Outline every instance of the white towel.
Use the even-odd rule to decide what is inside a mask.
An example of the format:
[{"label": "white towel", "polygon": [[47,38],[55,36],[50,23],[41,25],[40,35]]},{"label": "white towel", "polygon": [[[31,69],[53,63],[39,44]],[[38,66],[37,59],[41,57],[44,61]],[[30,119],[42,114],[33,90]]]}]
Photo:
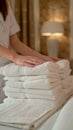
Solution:
[{"label": "white towel", "polygon": [[58,60],[60,61],[56,62],[57,66],[58,64],[60,68],[60,72],[66,71],[70,69],[70,64],[69,60],[61,59],[63,60]]},{"label": "white towel", "polygon": [[63,89],[67,89],[71,87],[71,83],[72,81],[71,76],[68,76],[68,77],[62,80],[61,79],[61,84]]},{"label": "white towel", "polygon": [[[64,93],[65,93],[66,97],[69,97],[69,95],[73,95],[73,76],[70,76],[70,81],[69,81],[69,84],[67,86],[63,86],[63,91],[64,91]],[[68,81],[65,81],[68,82]],[[69,86],[68,86],[69,85]]]},{"label": "white towel", "polygon": [[20,66],[13,63],[12,63],[0,68],[0,73],[1,75],[10,76],[14,76],[29,75],[52,75],[50,76],[55,77],[57,74],[59,70],[59,69],[58,65],[52,62],[45,62],[47,63],[42,64],[32,68],[33,67],[26,67],[28,66],[23,67],[25,66]]},{"label": "white towel", "polygon": [[29,99],[33,98],[33,99],[37,98],[40,99],[38,98],[43,99],[51,100],[56,98],[54,97],[60,96],[61,91],[62,89],[57,86],[56,88],[52,88],[51,90],[47,90],[33,89],[26,89],[12,88],[5,87],[4,89],[6,96],[10,97],[11,98],[16,98],[20,99],[29,98]]},{"label": "white towel", "polygon": [[63,68],[62,70],[60,66],[59,65],[60,69],[60,71],[58,72],[62,73],[66,73],[70,70],[71,72],[70,67],[70,66],[67,68]]},{"label": "white towel", "polygon": [[54,82],[58,80],[59,76],[58,75],[58,79],[57,77],[51,78],[50,76],[46,75],[40,75],[36,76],[26,76],[14,77],[4,77],[4,80],[13,81],[11,82],[20,81],[25,81],[23,82],[27,81],[31,81],[40,79],[44,80],[42,79],[47,79],[51,82]]},{"label": "white towel", "polygon": [[[18,94],[20,93],[16,93],[6,92],[5,93],[9,98],[18,99],[42,99],[51,101],[55,101],[56,99],[56,97],[55,96],[47,95],[43,96],[45,95],[33,94],[27,93],[25,97],[23,93]],[[50,93],[50,92],[49,91],[49,93]]]},{"label": "white towel", "polygon": [[33,89],[25,89],[26,96],[28,94],[34,95],[33,94],[39,95],[43,95],[43,98],[45,96],[49,96],[50,94],[50,96],[54,95],[55,96],[60,94],[61,88],[60,89],[57,85],[57,87],[50,90],[41,90],[35,89],[37,90]]},{"label": "white towel", "polygon": [[3,88],[3,91],[6,92],[11,92],[14,93],[12,92],[17,93],[25,93],[25,89],[23,88],[15,88],[6,86],[6,87]]},{"label": "white towel", "polygon": [[26,98],[26,94],[25,93],[17,92],[18,93],[14,92],[11,92],[5,91],[5,95],[8,97],[15,99],[25,99]]},{"label": "white towel", "polygon": [[71,69],[69,70],[68,71],[64,73],[60,73],[60,77],[61,79],[65,79],[70,75],[71,71]]},{"label": "white towel", "polygon": [[[53,88],[49,89],[28,89],[14,88],[5,87],[4,89],[5,95],[11,98],[15,98],[16,100],[16,98],[21,99],[27,98],[32,99],[30,98],[36,99],[34,98],[43,99],[50,100],[54,100],[57,95],[60,96],[61,90],[60,86],[56,86],[53,90]],[[57,87],[58,89],[56,92]]]},{"label": "white towel", "polygon": [[61,96],[59,96],[59,98],[57,100],[60,98],[59,103],[58,101],[57,106],[62,102],[66,102],[73,94],[73,76],[68,77],[70,78],[69,81],[70,79],[69,83],[67,78],[67,82],[66,80],[61,80],[62,82],[61,81],[62,87]]},{"label": "white towel", "polygon": [[30,100],[30,102],[27,101],[23,102],[23,101],[15,103],[12,102],[11,104],[7,103],[2,103],[4,104],[0,105],[0,122],[12,123],[23,124],[29,124],[27,125],[31,124],[39,119],[49,112],[54,108],[54,104],[49,101],[41,100],[40,99],[38,100],[34,99],[36,100]]},{"label": "white towel", "polygon": [[71,71],[70,64],[69,60],[61,60],[55,63],[58,65],[59,65],[60,70],[59,71],[61,81],[63,79],[69,78],[67,77],[70,75]]},{"label": "white towel", "polygon": [[70,75],[71,71],[70,67],[66,72],[64,69],[63,73],[61,70],[60,74],[63,75]]},{"label": "white towel", "polygon": [[49,89],[59,86],[57,87],[61,87],[61,84],[59,79],[55,82],[51,83],[51,81],[50,83],[48,79],[37,79],[39,80],[28,81],[24,82],[16,81],[12,82],[14,81],[7,81],[5,84],[6,87],[11,88],[22,88],[20,89],[25,88],[29,88],[32,89],[30,88],[39,89]]},{"label": "white towel", "polygon": [[[4,103],[10,103],[8,104],[12,103],[16,102],[16,103],[20,102],[24,102],[28,99],[23,98],[25,99],[12,98],[8,97],[4,99],[3,102]],[[27,100],[30,101],[30,99]]]},{"label": "white towel", "polygon": [[61,71],[66,70],[70,68],[70,64],[69,60],[61,59],[63,60],[59,60],[59,61],[55,63],[59,65]]},{"label": "white towel", "polygon": [[[67,95],[66,97],[65,94],[63,90],[61,90],[59,96],[55,98],[51,97],[48,96],[48,99],[46,95],[43,100],[43,96],[37,95],[33,95],[35,94],[31,95],[27,94],[30,96],[30,99],[27,98],[20,98],[22,99],[16,98],[12,98],[8,97],[3,100],[4,103],[10,103],[8,104],[13,103],[17,103],[26,101],[26,99],[28,99],[28,101],[33,100],[38,100],[36,99],[41,100],[47,101],[45,100],[47,100],[55,105],[55,109],[57,106],[59,108],[60,105],[64,103],[67,99]],[[66,94],[67,94],[67,93],[66,92]]]}]

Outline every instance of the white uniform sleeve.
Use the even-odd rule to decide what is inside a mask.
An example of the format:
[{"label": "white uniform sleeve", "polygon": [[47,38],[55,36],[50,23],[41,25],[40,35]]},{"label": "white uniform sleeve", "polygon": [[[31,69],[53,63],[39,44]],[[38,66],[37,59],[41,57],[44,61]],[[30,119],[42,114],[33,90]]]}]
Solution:
[{"label": "white uniform sleeve", "polygon": [[14,15],[12,10],[9,6],[9,10],[10,20],[10,26],[9,31],[10,29],[9,34],[10,36],[15,34],[20,31],[20,29],[19,25],[18,25]]}]

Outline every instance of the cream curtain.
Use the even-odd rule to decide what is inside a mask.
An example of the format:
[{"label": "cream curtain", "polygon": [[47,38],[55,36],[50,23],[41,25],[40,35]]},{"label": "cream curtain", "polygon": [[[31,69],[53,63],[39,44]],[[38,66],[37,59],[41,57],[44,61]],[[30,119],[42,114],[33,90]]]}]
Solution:
[{"label": "cream curtain", "polygon": [[17,19],[17,20],[19,23],[21,29],[20,36],[21,40],[26,44],[30,46],[32,48],[34,48],[34,23],[33,10],[34,12],[33,7],[33,0],[15,0],[15,15]]},{"label": "cream curtain", "polygon": [[34,48],[34,16],[33,18],[34,13],[33,0],[10,0],[12,8],[13,8],[16,18],[21,30],[19,36],[22,41],[26,44],[32,48]]},{"label": "cream curtain", "polygon": [[8,3],[9,1],[14,12],[15,4],[15,0],[8,0]]}]

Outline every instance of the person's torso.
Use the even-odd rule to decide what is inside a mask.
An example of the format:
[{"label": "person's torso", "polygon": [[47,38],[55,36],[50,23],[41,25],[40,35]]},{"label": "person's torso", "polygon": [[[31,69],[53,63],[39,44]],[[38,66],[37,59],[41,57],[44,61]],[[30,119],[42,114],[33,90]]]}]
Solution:
[{"label": "person's torso", "polygon": [[8,14],[5,22],[3,19],[3,17],[1,13],[0,14],[0,44],[8,48],[9,44],[9,33],[10,21],[9,12]]},{"label": "person's torso", "polygon": [[[3,17],[1,13],[0,14],[0,45],[2,45],[7,48],[9,47],[9,32],[10,22],[9,11],[5,22],[3,19]],[[9,61],[7,59],[0,56],[0,66],[3,65]]]}]

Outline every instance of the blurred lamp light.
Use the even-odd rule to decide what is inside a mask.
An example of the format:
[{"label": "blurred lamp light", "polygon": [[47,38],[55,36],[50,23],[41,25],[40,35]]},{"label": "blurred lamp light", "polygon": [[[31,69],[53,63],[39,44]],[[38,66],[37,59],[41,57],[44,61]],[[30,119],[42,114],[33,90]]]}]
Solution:
[{"label": "blurred lamp light", "polygon": [[[63,35],[64,31],[63,24],[61,22],[57,22],[53,21],[54,22],[44,22],[44,23],[41,30],[41,35],[43,36],[47,36],[48,38],[47,39],[47,43],[48,55],[54,57],[58,57],[58,52],[59,48],[58,37],[62,35]],[[57,38],[57,39],[56,40],[56,38]]]},{"label": "blurred lamp light", "polygon": [[43,24],[41,32],[42,36],[46,36],[55,35],[63,35],[64,31],[64,30],[63,26],[61,22],[44,22],[44,24]]}]

